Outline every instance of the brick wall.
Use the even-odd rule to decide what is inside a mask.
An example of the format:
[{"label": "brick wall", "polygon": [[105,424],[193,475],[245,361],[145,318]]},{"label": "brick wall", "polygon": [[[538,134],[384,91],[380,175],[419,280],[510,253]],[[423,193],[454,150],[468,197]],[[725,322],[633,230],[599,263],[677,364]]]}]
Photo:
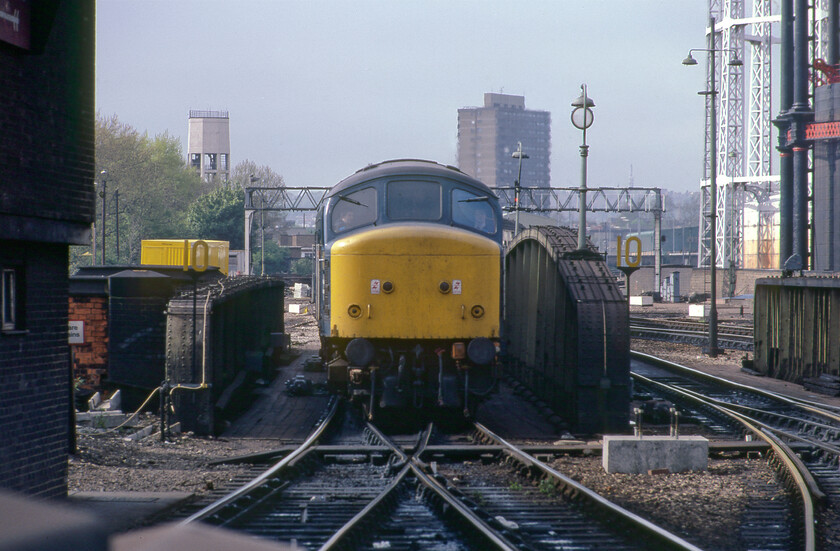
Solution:
[{"label": "brick wall", "polygon": [[107,377],[108,357],[108,310],[107,297],[103,296],[89,297],[69,297],[69,320],[84,321],[84,343],[71,345],[73,361],[73,369],[74,379],[79,378],[83,379],[81,387],[99,391],[103,390],[102,384]]},{"label": "brick wall", "polygon": [[43,0],[29,3],[31,7],[32,48],[25,51],[0,40],[0,88],[3,94],[0,119],[0,214],[15,214],[15,220],[0,217],[0,239],[5,232],[11,238],[39,241],[47,240],[76,243],[87,236],[95,212],[93,183],[94,161],[94,26],[95,6],[92,0]]},{"label": "brick wall", "polygon": [[94,79],[95,3],[91,0],[43,0],[22,4],[30,14],[31,46],[23,49],[0,39],[0,88],[3,100],[0,104],[0,266],[18,270],[17,298],[23,298],[14,329],[0,330],[0,487],[41,497],[61,497],[67,494],[67,458],[70,424],[71,372],[68,341],[68,244],[88,244],[94,212]]},{"label": "brick wall", "polygon": [[70,395],[67,332],[67,261],[68,247],[60,244],[20,244],[4,243],[0,250],[0,265],[12,258],[25,267],[25,310],[24,331],[0,334],[0,487],[44,497],[58,497],[66,494],[67,455],[69,428]]}]

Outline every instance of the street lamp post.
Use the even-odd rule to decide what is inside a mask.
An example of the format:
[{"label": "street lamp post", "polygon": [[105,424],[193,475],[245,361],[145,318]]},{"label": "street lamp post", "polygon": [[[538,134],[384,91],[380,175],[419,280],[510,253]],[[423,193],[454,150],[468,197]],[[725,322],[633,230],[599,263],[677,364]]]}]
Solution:
[{"label": "street lamp post", "polygon": [[101,236],[102,248],[102,265],[105,265],[106,253],[106,238],[105,234],[106,214],[106,186],[108,174],[107,170],[102,170],[100,173],[100,178],[102,185],[100,196],[102,199],[102,226],[101,230],[102,238]]},{"label": "street lamp post", "polygon": [[119,209],[119,190],[117,189],[114,193],[115,215],[116,237],[116,253],[117,263],[119,266],[120,260],[120,242]]},{"label": "street lamp post", "polygon": [[[739,225],[735,220],[739,215],[737,208],[738,206],[738,200],[737,185],[735,181],[735,168],[733,166],[731,175],[730,190],[726,197],[729,199],[727,207],[727,220],[730,239],[727,245],[728,249],[728,289],[728,297],[734,297],[737,279],[737,232]],[[734,165],[737,154],[729,151],[728,156],[732,160],[729,165]]]},{"label": "street lamp post", "polygon": [[[265,276],[265,257],[264,244],[265,230],[264,221],[265,199],[264,192],[260,189],[260,195],[261,203],[260,207],[261,223],[261,276]],[[258,182],[262,179],[253,175],[250,176],[250,182],[253,186],[254,182]]]},{"label": "street lamp post", "polygon": [[591,126],[594,119],[594,114],[590,108],[595,106],[595,103],[588,97],[586,84],[581,84],[581,95],[570,104],[574,108],[571,114],[571,120],[573,125],[582,131],[582,144],[580,145],[581,167],[581,177],[579,197],[578,251],[586,249],[586,200],[587,178],[587,160],[589,147],[586,143],[586,129]]},{"label": "street lamp post", "polygon": [[512,153],[512,158],[519,159],[518,176],[514,183],[515,203],[515,221],[514,236],[519,233],[519,220],[521,180],[522,160],[530,157],[522,151],[522,145],[519,141],[517,150]]},{"label": "street lamp post", "polygon": [[[716,357],[719,351],[718,347],[717,330],[718,318],[716,305],[717,295],[716,264],[716,231],[717,209],[717,127],[716,104],[716,53],[727,51],[727,49],[714,49],[715,21],[714,17],[710,17],[710,30],[707,49],[690,49],[688,55],[683,61],[683,65],[696,65],[697,61],[692,57],[691,52],[698,51],[706,51],[709,55],[709,88],[697,94],[710,97],[710,127],[709,131],[710,151],[710,231],[711,235],[710,256],[710,272],[711,302],[709,314],[709,344],[707,353],[711,357]],[[728,63],[732,66],[741,66],[742,63],[736,54]]]}]

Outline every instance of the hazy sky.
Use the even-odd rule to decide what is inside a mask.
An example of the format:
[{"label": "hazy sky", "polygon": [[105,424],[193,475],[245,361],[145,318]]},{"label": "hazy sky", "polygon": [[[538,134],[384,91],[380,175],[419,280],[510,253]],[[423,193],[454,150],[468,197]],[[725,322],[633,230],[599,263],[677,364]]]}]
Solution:
[{"label": "hazy sky", "polygon": [[329,186],[367,164],[391,158],[426,158],[453,165],[457,160],[457,109],[482,105],[485,91],[524,95],[527,108],[552,112],[552,186],[578,186],[581,133],[569,122],[570,102],[577,97],[584,82],[596,104],[594,124],[586,134],[590,146],[588,186],[627,186],[632,166],[635,186],[698,191],[702,164],[704,111],[703,98],[705,56],[698,55],[699,66],[687,67],[680,64],[689,48],[704,48],[707,0],[466,1],[462,0],[236,0],[97,0],[96,108],[104,116],[116,114],[121,121],[153,136],[166,131],[180,138],[186,153],[189,109],[230,111],[232,165],[247,158],[284,176],[288,186]]}]

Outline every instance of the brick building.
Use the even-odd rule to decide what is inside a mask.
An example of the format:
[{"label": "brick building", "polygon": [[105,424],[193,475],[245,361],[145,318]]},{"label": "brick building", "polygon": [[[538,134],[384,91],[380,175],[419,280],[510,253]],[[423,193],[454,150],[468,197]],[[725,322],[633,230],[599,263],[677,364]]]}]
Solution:
[{"label": "brick building", "polygon": [[4,11],[12,17],[0,20],[0,88],[4,97],[0,109],[0,320],[0,488],[42,497],[60,497],[67,493],[67,455],[71,417],[71,395],[68,336],[68,246],[90,244],[90,225],[94,217],[94,97],[95,5],[92,0],[27,2],[8,0]]},{"label": "brick building", "polygon": [[107,376],[108,358],[108,298],[106,293],[102,292],[100,296],[70,296],[69,305],[69,319],[78,324],[79,329],[78,338],[81,342],[75,343],[71,342],[74,379],[80,380],[81,387],[100,391]]}]

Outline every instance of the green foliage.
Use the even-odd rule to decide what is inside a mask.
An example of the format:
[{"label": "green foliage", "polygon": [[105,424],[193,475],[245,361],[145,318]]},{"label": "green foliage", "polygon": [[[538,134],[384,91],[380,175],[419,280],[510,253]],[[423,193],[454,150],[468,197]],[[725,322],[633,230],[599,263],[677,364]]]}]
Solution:
[{"label": "green foliage", "polygon": [[187,211],[186,219],[192,238],[229,241],[230,249],[244,249],[244,204],[245,194],[241,188],[231,186],[217,189],[199,197],[191,203]]},{"label": "green foliage", "polygon": [[[97,189],[97,203],[96,234],[98,245],[101,246],[102,233],[103,183],[106,215],[105,232],[108,264],[140,264],[141,239],[191,238],[185,215],[188,206],[200,191],[202,183],[197,173],[185,165],[179,139],[165,133],[152,138],[119,121],[115,115],[107,119],[97,115],[95,133]],[[101,250],[97,250],[97,263],[101,263]],[[119,256],[116,250],[117,238],[120,244]],[[107,170],[107,177],[100,173]]]},{"label": "green foliage", "polygon": [[[271,240],[266,240],[265,245],[265,274],[270,274],[287,273],[290,265],[289,254],[288,250],[280,247],[277,243]],[[262,274],[262,250],[256,247],[253,251],[252,260],[253,274]]]},{"label": "green foliage", "polygon": [[556,494],[556,480],[549,478],[545,478],[540,481],[539,486],[539,491],[542,493],[550,496]]},{"label": "green foliage", "polygon": [[513,491],[520,491],[523,489],[522,484],[517,481],[515,481],[510,484],[509,489]]},{"label": "green foliage", "polygon": [[301,258],[292,261],[291,266],[291,273],[298,275],[302,275],[311,276],[313,271],[313,266],[314,260],[310,258]]}]

